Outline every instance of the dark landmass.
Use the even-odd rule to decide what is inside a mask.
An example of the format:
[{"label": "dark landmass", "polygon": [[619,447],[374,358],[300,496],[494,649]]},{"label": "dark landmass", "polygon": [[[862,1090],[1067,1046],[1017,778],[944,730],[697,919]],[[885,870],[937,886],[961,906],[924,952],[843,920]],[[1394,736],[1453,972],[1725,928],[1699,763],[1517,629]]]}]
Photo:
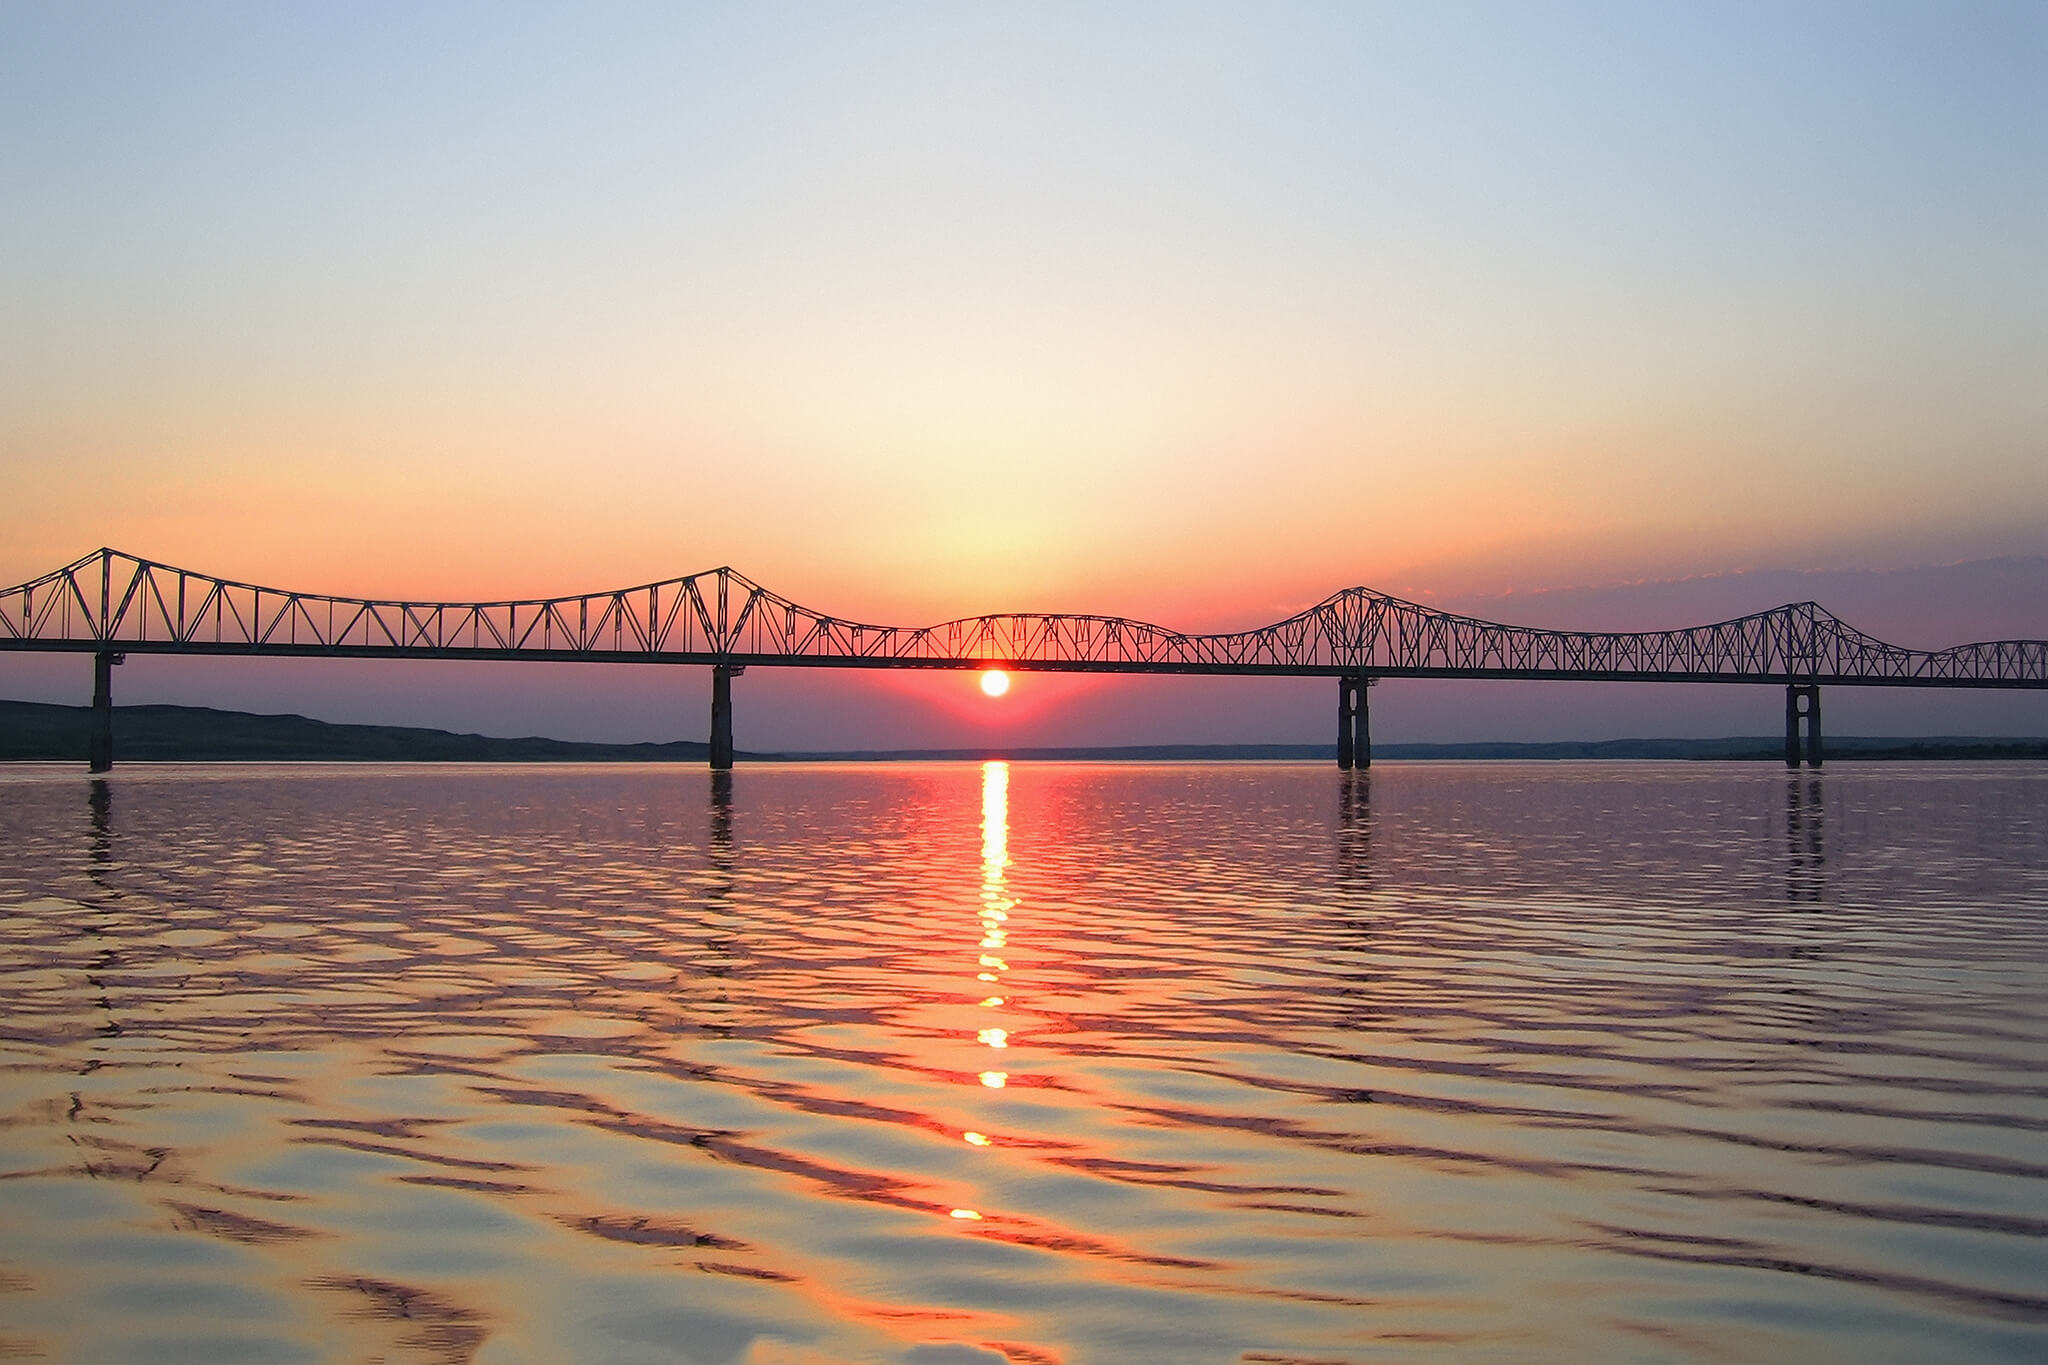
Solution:
[{"label": "dark landmass", "polygon": [[[420,728],[327,723],[295,715],[264,715],[171,705],[115,706],[113,716],[115,761],[585,761],[650,761],[707,762],[708,746],[702,742],[593,744],[538,738],[501,738]],[[90,708],[0,700],[0,760],[85,759]]]},{"label": "dark landmass", "polygon": [[[707,762],[709,749],[703,742],[612,744],[460,734],[424,728],[327,723],[295,715],[265,715],[170,705],[116,706],[114,718],[116,761]],[[1133,761],[1334,760],[1334,745],[1307,744],[1178,745],[1011,747],[738,754],[745,761],[921,761],[948,760]],[[1736,737],[1716,739],[1637,739],[1535,743],[1375,744],[1375,759],[1727,759],[1783,761],[1782,737]],[[0,760],[86,760],[89,707],[0,700]],[[2048,739],[1827,737],[1826,754],[1829,759],[1929,759],[2048,758]]]}]

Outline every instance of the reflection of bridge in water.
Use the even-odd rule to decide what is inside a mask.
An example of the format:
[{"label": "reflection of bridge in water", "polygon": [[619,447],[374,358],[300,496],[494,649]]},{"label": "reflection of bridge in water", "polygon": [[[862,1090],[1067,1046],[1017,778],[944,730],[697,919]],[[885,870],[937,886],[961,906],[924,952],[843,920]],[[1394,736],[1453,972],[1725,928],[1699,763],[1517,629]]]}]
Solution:
[{"label": "reflection of bridge in water", "polygon": [[1285,620],[1242,632],[1189,634],[1134,620],[1092,615],[1011,613],[969,617],[917,628],[854,623],[798,605],[725,568],[640,586],[578,596],[479,603],[379,600],[300,593],[220,579],[106,549],[0,593],[0,649],[87,652],[97,660],[89,761],[96,772],[112,763],[111,670],[127,654],[585,661],[703,665],[714,670],[709,762],[724,769],[733,761],[731,679],[757,666],[1008,670],[1334,677],[1338,682],[1338,766],[1370,762],[1367,688],[1380,678],[1467,678],[1773,684],[1786,687],[1786,761],[1821,762],[1819,688],[1824,685],[2031,689],[2048,688],[2048,640],[1996,641],[1925,652],[1894,646],[1857,631],[1813,602],[1793,604],[1715,624],[1653,632],[1571,632],[1505,625],[1447,613],[1361,588],[1346,589]]}]

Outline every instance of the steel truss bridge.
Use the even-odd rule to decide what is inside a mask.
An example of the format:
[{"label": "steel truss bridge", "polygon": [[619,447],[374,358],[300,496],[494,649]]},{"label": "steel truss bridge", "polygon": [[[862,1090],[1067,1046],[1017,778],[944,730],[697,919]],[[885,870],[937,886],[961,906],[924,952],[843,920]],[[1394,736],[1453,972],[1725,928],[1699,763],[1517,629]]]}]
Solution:
[{"label": "steel truss bridge", "polygon": [[1652,632],[1571,632],[1512,626],[1451,614],[1362,588],[1345,589],[1282,621],[1237,633],[1187,634],[1144,622],[1096,615],[1021,613],[974,616],[921,627],[874,625],[829,616],[780,596],[728,568],[587,595],[472,603],[378,600],[295,592],[229,580],[103,549],[0,594],[0,650],[90,652],[97,658],[90,763],[98,771],[111,765],[111,667],[129,653],[204,655],[583,661],[709,665],[714,670],[711,765],[726,768],[732,761],[730,679],[753,666],[969,669],[1335,677],[1339,683],[1339,765],[1369,762],[1366,687],[1381,678],[1486,678],[1773,684],[1787,687],[1787,762],[1797,766],[1803,727],[1809,764],[1820,764],[1820,685],[2048,689],[2048,640],[2008,640],[1919,652],[1864,635],[1813,602],[1792,604],[1719,623]]}]

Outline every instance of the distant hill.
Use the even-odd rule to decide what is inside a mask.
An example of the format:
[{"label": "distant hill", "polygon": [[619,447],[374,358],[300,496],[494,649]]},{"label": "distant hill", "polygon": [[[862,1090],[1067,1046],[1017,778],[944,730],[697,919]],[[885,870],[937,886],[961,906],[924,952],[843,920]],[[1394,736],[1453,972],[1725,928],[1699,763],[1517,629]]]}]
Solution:
[{"label": "distant hill", "polygon": [[[239,761],[340,760],[369,761],[650,761],[707,762],[708,746],[701,742],[594,744],[539,738],[502,738],[421,728],[327,723],[296,715],[263,715],[175,705],[139,705],[114,708],[115,760]],[[0,760],[85,759],[90,708],[0,700]]]},{"label": "distant hill", "polygon": [[[702,742],[611,744],[459,734],[423,728],[328,723],[295,715],[263,715],[166,704],[114,708],[116,761],[206,761],[707,762],[709,748]],[[1052,761],[1131,761],[1334,760],[1334,745],[1193,745],[1077,746],[738,754],[745,761],[909,761],[1006,759]],[[1738,737],[1717,739],[1638,739],[1536,743],[1376,744],[1372,755],[1382,759],[1783,759],[1781,737]],[[89,707],[0,700],[0,760],[85,760]],[[1825,750],[1830,759],[2048,758],[2048,739],[1828,737]]]}]

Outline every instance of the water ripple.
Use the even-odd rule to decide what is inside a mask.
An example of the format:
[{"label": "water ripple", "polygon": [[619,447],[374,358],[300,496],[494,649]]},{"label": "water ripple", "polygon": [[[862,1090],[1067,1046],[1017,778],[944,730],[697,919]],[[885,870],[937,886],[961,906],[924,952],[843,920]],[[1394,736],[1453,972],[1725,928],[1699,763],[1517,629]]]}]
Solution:
[{"label": "water ripple", "polygon": [[114,1360],[209,1356],[418,1360],[1351,1361],[1436,1353],[1504,1357],[2010,1359],[2048,1354],[2048,1085],[2048,773],[2038,765],[1861,765],[1818,776],[1733,764],[1391,765],[1345,776],[1311,766],[758,767],[724,780],[677,768],[134,767],[101,784],[35,765],[0,772],[0,1313],[0,1352]]}]

